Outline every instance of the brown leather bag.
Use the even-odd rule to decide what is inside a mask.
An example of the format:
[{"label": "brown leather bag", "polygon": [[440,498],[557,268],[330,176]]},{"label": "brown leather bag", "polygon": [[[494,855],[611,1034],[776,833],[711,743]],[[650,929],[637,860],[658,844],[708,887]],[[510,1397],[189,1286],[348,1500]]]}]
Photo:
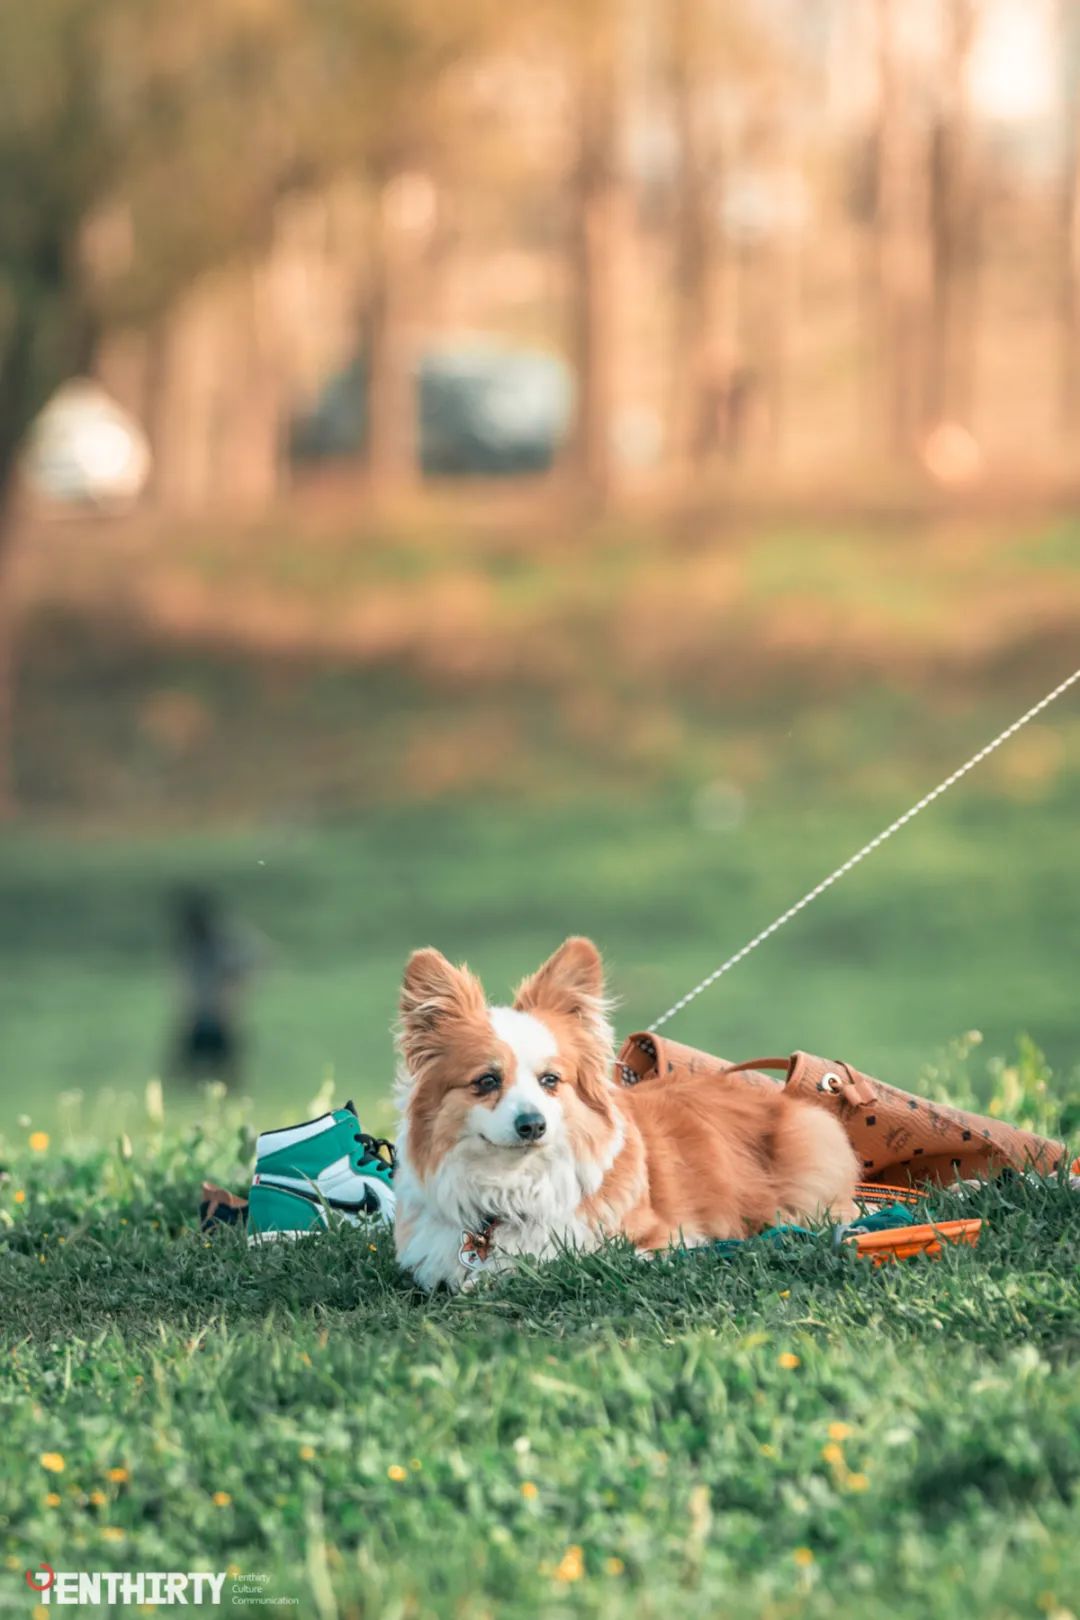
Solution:
[{"label": "brown leather bag", "polygon": [[640,1033],[629,1036],[619,1055],[615,1076],[623,1085],[668,1080],[688,1075],[708,1075],[721,1084],[778,1084],[762,1070],[781,1070],[788,1093],[826,1108],[842,1121],[860,1161],[862,1181],[902,1185],[926,1181],[946,1183],[958,1178],[993,1174],[1005,1168],[1051,1173],[1066,1155],[1065,1145],[1006,1123],[916,1096],[864,1074],[845,1063],[797,1051],[789,1057],[759,1058],[738,1065],[657,1035]]}]

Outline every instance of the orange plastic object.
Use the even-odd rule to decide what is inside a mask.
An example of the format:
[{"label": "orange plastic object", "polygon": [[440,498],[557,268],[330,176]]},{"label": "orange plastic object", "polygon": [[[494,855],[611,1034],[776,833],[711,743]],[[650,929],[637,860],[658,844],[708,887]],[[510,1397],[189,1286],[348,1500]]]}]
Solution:
[{"label": "orange plastic object", "polygon": [[943,1242],[958,1244],[963,1243],[974,1246],[977,1242],[982,1225],[981,1219],[964,1219],[938,1223],[897,1228],[885,1231],[854,1234],[844,1242],[854,1246],[859,1257],[869,1257],[876,1266],[924,1254],[934,1257],[940,1255]]}]

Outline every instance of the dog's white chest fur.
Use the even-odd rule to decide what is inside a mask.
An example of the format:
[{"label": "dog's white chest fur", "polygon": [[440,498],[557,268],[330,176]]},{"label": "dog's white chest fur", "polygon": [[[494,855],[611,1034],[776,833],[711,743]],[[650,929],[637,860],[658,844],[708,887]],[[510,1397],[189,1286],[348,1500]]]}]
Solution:
[{"label": "dog's white chest fur", "polygon": [[516,1255],[550,1258],[564,1248],[595,1248],[599,1237],[575,1212],[587,1190],[565,1142],[521,1154],[510,1149],[503,1155],[462,1142],[448,1152],[434,1173],[422,1182],[409,1164],[407,1130],[398,1143],[399,1165],[395,1180],[400,1260],[425,1290],[444,1284],[457,1290],[476,1278],[460,1257],[464,1235],[478,1230],[486,1220],[494,1221],[492,1252],[481,1268],[492,1272],[507,1269]]}]

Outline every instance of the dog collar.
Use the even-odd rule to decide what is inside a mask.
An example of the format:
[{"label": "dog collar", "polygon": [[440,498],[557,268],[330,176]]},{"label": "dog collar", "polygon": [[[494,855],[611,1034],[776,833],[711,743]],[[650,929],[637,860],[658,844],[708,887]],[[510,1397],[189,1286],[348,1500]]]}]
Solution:
[{"label": "dog collar", "polygon": [[493,1234],[499,1223],[499,1217],[492,1215],[483,1215],[475,1230],[463,1229],[459,1257],[460,1263],[469,1270],[479,1270],[491,1263],[493,1244]]}]

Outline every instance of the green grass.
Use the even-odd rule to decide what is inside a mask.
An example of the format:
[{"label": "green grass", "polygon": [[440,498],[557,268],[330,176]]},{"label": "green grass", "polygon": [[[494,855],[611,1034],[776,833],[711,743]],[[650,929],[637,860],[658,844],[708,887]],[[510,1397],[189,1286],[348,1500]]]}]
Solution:
[{"label": "green grass", "polygon": [[[0,1413],[0,1609],[29,1610],[24,1568],[260,1571],[305,1620],[515,1620],[516,1616],[795,1617],[1072,1617],[1080,1584],[1080,1329],[1076,1197],[1060,1186],[986,1189],[981,1245],[878,1272],[827,1245],[668,1257],[647,1267],[619,1248],[537,1269],[465,1299],[420,1299],[397,1273],[386,1237],[348,1231],[254,1254],[229,1234],[206,1245],[192,1219],[201,1175],[243,1184],[256,1128],[306,1116],[313,1098],[357,1096],[366,1126],[387,1132],[395,991],[409,949],[433,941],[504,991],[569,932],[590,932],[607,952],[624,1032],[642,1026],[1046,690],[1073,662],[1080,605],[1076,521],[1026,535],[983,520],[860,531],[709,518],[565,526],[547,513],[298,535],[293,515],[246,534],[132,537],[54,531],[38,540],[44,590],[22,640],[18,762],[27,817],[0,842],[0,1165]],[[1076,1124],[1075,873],[1080,720],[1065,701],[681,1016],[671,1034],[736,1058],[799,1046],[845,1057],[897,1084],[988,1104],[1045,1129]],[[174,1011],[165,904],[176,883],[209,883],[268,941],[247,1009],[250,1096],[242,1102],[169,1088],[162,1121],[153,1088]]]},{"label": "green grass", "polygon": [[[752,1242],[732,1261],[702,1251],[643,1264],[617,1245],[587,1259],[568,1256],[465,1297],[423,1299],[398,1275],[387,1236],[345,1230],[293,1247],[249,1252],[232,1232],[206,1243],[192,1223],[195,1186],[205,1170],[235,1181],[246,1171],[251,1137],[235,1116],[216,1109],[196,1132],[158,1131],[138,1150],[23,1154],[0,1192],[5,1467],[0,1482],[3,1604],[26,1604],[23,1568],[227,1570],[266,1573],[265,1596],[296,1598],[301,1616],[700,1616],[1004,1616],[1070,1612],[1080,1573],[1080,1256],[1075,1195],[1060,1185],[988,1187],[975,1201],[987,1224],[980,1246],[878,1271],[821,1241],[783,1250]],[[934,1210],[956,1214],[957,1202],[939,1193]]]}]

